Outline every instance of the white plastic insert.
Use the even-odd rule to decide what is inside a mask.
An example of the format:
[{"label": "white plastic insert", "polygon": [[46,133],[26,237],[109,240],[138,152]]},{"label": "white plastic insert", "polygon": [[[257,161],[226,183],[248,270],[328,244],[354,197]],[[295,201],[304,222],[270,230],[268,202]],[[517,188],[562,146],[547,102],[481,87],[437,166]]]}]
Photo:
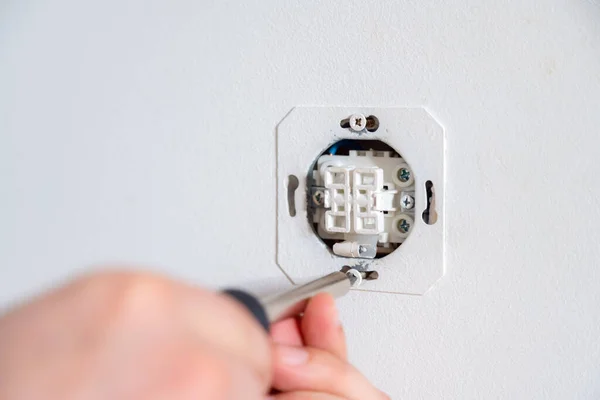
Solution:
[{"label": "white plastic insert", "polygon": [[[307,212],[314,226],[316,234],[329,246],[336,255],[345,257],[368,258],[382,257],[394,251],[409,235],[414,219],[414,180],[413,173],[404,159],[394,150],[386,144],[369,140],[343,140],[333,144],[317,159],[308,182],[310,193],[323,193],[323,196],[314,197]],[[385,150],[369,149],[374,145]]]}]

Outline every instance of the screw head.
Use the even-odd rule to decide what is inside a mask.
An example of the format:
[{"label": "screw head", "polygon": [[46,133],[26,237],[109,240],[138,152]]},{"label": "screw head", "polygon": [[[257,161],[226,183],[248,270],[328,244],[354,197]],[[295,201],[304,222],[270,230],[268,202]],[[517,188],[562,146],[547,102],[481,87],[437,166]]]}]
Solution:
[{"label": "screw head", "polygon": [[358,132],[362,131],[366,129],[367,122],[367,118],[362,114],[354,114],[350,116],[349,121],[350,127],[353,131]]},{"label": "screw head", "polygon": [[323,191],[319,190],[318,190],[314,192],[312,196],[313,203],[318,206],[320,206],[324,204],[324,195]]},{"label": "screw head", "polygon": [[400,219],[397,224],[398,230],[403,233],[407,233],[409,231],[410,227],[410,223],[405,219]]},{"label": "screw head", "polygon": [[415,202],[414,197],[408,194],[404,194],[401,198],[400,202],[402,207],[403,208],[408,210],[413,208],[415,204]]},{"label": "screw head", "polygon": [[365,246],[361,245],[359,245],[358,250],[359,254],[365,254],[363,253],[367,252],[367,248]]},{"label": "screw head", "polygon": [[397,175],[398,179],[402,182],[407,182],[409,181],[411,176],[411,172],[409,169],[405,168],[400,168],[397,173]]}]

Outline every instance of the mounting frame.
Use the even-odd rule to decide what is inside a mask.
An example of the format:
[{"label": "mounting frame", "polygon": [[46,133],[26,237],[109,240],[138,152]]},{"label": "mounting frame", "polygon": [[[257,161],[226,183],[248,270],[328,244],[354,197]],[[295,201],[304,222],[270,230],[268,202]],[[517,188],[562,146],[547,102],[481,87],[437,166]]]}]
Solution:
[{"label": "mounting frame", "polygon": [[[425,293],[445,272],[444,250],[445,234],[444,190],[445,144],[443,127],[423,108],[379,107],[296,107],[289,112],[277,126],[277,264],[295,285],[341,269],[345,264],[360,270],[377,270],[380,278],[357,290],[362,290],[420,295]],[[333,143],[343,139],[363,139],[383,141],[398,151],[411,167],[414,174],[415,184],[415,223],[409,236],[399,248],[385,257],[371,260],[336,257],[314,232],[307,218],[308,197],[307,190],[307,175],[318,156]],[[378,130],[357,132],[339,125],[341,121],[356,113],[376,116],[379,122]],[[431,225],[426,224],[421,216],[427,205],[426,184],[429,180],[433,183],[437,221]],[[293,217],[290,212],[288,197],[288,185],[291,176],[296,177],[298,186],[292,193],[296,213]]]}]

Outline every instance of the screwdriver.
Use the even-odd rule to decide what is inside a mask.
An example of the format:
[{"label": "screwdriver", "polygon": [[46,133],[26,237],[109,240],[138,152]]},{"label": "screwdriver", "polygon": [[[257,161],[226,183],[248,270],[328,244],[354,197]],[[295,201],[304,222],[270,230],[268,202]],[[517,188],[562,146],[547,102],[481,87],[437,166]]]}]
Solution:
[{"label": "screwdriver", "polygon": [[304,310],[309,299],[319,293],[329,293],[335,298],[343,296],[353,287],[357,287],[365,280],[376,280],[380,275],[375,271],[360,271],[345,265],[341,270],[329,274],[323,277],[281,293],[260,299],[244,291],[233,289],[229,289],[222,292],[241,304],[247,309],[267,332],[271,324],[286,318],[298,315]]}]

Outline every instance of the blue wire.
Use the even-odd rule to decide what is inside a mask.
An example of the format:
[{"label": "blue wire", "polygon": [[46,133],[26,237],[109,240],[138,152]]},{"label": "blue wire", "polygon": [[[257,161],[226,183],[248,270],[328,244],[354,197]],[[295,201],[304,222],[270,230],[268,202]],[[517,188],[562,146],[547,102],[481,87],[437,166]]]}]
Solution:
[{"label": "blue wire", "polygon": [[346,145],[350,144],[350,142],[356,146],[352,146],[351,150],[360,150],[364,148],[354,141],[348,140],[349,139],[345,139],[340,141],[339,141],[331,146],[329,150],[329,154],[331,155],[335,155],[341,145]]}]

